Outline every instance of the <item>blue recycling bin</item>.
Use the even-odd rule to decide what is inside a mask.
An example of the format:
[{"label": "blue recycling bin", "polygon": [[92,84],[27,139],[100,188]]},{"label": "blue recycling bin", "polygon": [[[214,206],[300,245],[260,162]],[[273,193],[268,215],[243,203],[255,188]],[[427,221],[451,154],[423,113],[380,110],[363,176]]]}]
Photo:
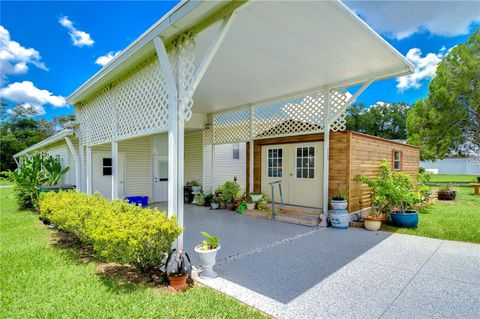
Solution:
[{"label": "blue recycling bin", "polygon": [[129,203],[144,207],[147,207],[148,205],[148,196],[129,196],[124,198],[127,200],[128,200]]}]

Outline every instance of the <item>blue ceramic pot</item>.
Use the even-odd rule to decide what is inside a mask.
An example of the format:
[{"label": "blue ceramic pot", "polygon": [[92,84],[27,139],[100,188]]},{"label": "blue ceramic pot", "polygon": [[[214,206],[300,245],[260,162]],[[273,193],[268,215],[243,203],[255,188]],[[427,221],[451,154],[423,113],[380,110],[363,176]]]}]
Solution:
[{"label": "blue ceramic pot", "polygon": [[405,213],[393,212],[391,214],[391,218],[394,225],[398,227],[409,228],[416,228],[418,223],[418,211],[411,210],[407,210]]}]

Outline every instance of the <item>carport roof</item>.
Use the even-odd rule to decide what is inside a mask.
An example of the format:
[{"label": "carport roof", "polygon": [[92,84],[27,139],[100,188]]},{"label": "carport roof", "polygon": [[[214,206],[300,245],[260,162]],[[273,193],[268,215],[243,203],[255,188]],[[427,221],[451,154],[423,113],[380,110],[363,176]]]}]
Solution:
[{"label": "carport roof", "polygon": [[158,35],[168,42],[180,33],[196,26],[203,26],[196,39],[196,58],[199,62],[220,23],[213,22],[236,9],[231,27],[207,70],[194,95],[194,112],[205,113],[219,111],[242,105],[263,101],[281,96],[331,87],[347,87],[371,80],[402,76],[413,72],[414,68],[404,57],[339,1],[299,2],[268,2],[256,1],[251,3],[231,2],[207,2],[185,1],[175,7],[113,60],[69,96],[68,103],[75,103],[81,101],[112,81],[120,74],[143,58],[154,53],[154,48],[151,40]]}]

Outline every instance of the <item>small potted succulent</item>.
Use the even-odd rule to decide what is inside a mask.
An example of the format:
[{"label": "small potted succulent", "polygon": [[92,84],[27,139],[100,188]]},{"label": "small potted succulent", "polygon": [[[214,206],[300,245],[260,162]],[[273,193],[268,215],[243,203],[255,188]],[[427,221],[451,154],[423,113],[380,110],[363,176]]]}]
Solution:
[{"label": "small potted succulent", "polygon": [[221,248],[218,237],[211,236],[208,232],[200,232],[205,238],[202,243],[196,246],[195,250],[199,255],[200,260],[203,270],[200,274],[200,278],[217,278],[217,272],[213,271],[213,267],[216,263],[216,254]]},{"label": "small potted succulent", "polygon": [[190,275],[191,271],[191,263],[188,254],[180,250],[178,253],[176,249],[173,249],[170,253],[167,259],[165,267],[166,273],[168,280],[169,284],[168,289],[174,291],[185,291],[188,287],[187,280]]},{"label": "small potted succulent", "polygon": [[452,189],[451,189],[450,185],[446,185],[440,187],[437,193],[437,196],[439,200],[454,200],[456,197],[456,191]]},{"label": "small potted succulent", "polygon": [[339,188],[338,186],[336,193],[332,198],[331,203],[332,208],[335,210],[343,210],[347,209],[348,205],[348,194],[347,190]]},{"label": "small potted succulent", "polygon": [[211,209],[219,209],[220,205],[220,198],[216,196],[212,196],[211,200],[210,201]]},{"label": "small potted succulent", "polygon": [[255,192],[251,192],[250,195],[252,202],[255,203],[259,201],[263,196],[263,194],[261,193]]}]

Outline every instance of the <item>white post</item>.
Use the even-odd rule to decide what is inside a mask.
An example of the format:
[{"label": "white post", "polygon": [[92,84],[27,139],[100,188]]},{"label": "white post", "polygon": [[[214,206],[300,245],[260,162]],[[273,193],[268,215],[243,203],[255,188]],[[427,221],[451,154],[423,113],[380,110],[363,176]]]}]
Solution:
[{"label": "white post", "polygon": [[154,43],[157,54],[164,79],[165,79],[168,95],[168,206],[167,213],[169,217],[178,215],[177,204],[178,200],[177,173],[178,155],[177,151],[178,145],[178,115],[177,90],[175,80],[171,68],[169,60],[163,41],[158,37],[154,38]]},{"label": "white post", "polygon": [[254,150],[253,129],[253,124],[254,112],[253,105],[251,105],[250,108],[250,115],[249,128],[250,132],[249,137],[249,191],[250,193],[254,192]]},{"label": "white post", "polygon": [[215,165],[214,164],[215,160],[215,156],[214,131],[214,126],[212,123],[212,132],[211,151],[211,180],[211,189],[212,195],[215,191],[215,178],[214,169]]},{"label": "white post", "polygon": [[326,227],[327,225],[328,212],[329,194],[328,187],[329,189],[329,143],[330,123],[329,119],[330,107],[330,90],[328,88],[326,98],[326,105],[324,126],[323,163],[323,218],[320,224],[320,226]]},{"label": "white post", "polygon": [[92,193],[93,184],[92,183],[92,156],[91,147],[87,145],[86,148],[86,190],[87,194],[91,195]]},{"label": "white post", "polygon": [[79,190],[83,192],[86,192],[86,186],[84,185],[84,181],[82,177],[82,175],[86,173],[85,168],[85,161],[84,163],[85,158],[84,145],[81,144],[81,142],[79,142],[79,158],[80,174],[80,178],[78,184]]},{"label": "white post", "polygon": [[[178,129],[177,143],[176,147],[177,151],[177,194],[176,198],[177,202],[177,221],[180,227],[184,227],[184,121],[183,114],[179,111],[178,122]],[[179,236],[177,240],[177,251],[183,250],[183,231]]]},{"label": "white post", "polygon": [[74,157],[75,165],[75,181],[76,185],[75,186],[77,191],[80,191],[80,160],[78,155],[69,137],[67,136],[65,136],[65,140],[73,157]]},{"label": "white post", "polygon": [[116,141],[112,141],[111,144],[112,169],[112,173],[111,178],[112,182],[111,189],[111,196],[112,200],[117,199],[118,199],[119,179],[119,167],[118,146],[118,142]]}]

